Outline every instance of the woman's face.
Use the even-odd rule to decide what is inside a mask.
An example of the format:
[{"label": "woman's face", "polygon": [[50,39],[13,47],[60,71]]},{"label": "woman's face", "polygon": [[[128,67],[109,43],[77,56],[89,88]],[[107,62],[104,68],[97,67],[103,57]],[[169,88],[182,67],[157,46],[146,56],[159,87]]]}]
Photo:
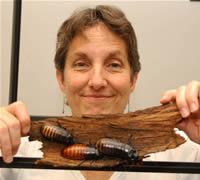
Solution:
[{"label": "woman's face", "polygon": [[108,29],[105,25],[99,24],[85,30],[73,39],[66,57],[66,63],[64,69],[64,79],[59,71],[57,71],[57,77],[61,90],[66,94],[68,103],[72,111],[72,115],[77,116],[84,114],[94,115],[99,114],[104,114],[123,113],[124,110],[129,98],[130,93],[134,90],[137,77],[136,73],[131,81],[130,76],[131,72],[127,54],[125,42],[119,37]]}]

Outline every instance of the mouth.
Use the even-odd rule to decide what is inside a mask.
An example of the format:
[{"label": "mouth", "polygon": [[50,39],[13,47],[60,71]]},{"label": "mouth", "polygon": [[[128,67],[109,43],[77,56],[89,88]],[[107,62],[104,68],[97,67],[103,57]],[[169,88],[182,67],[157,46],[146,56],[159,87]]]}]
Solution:
[{"label": "mouth", "polygon": [[85,99],[93,101],[93,100],[96,101],[101,101],[109,99],[113,97],[113,95],[109,96],[111,95],[83,95],[82,97],[86,98]]}]

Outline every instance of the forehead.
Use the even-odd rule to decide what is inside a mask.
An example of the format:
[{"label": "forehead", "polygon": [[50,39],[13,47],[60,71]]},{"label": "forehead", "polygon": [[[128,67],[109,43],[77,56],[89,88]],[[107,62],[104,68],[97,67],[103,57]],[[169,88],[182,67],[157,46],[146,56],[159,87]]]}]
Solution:
[{"label": "forehead", "polygon": [[73,39],[70,45],[68,53],[70,54],[80,50],[83,51],[88,51],[92,50],[92,52],[104,50],[106,54],[107,51],[117,51],[119,55],[120,53],[127,57],[126,45],[124,40],[118,35],[110,30],[107,26],[101,23],[96,25],[95,25],[84,30],[76,35]]},{"label": "forehead", "polygon": [[107,26],[102,23],[99,23],[99,24],[92,26],[84,30],[79,34],[77,35],[81,35],[84,38],[88,40],[92,39],[96,39],[98,42],[98,39],[102,40],[106,39],[104,40],[109,40],[122,41],[120,42],[124,41],[119,37],[120,36],[110,30]]}]

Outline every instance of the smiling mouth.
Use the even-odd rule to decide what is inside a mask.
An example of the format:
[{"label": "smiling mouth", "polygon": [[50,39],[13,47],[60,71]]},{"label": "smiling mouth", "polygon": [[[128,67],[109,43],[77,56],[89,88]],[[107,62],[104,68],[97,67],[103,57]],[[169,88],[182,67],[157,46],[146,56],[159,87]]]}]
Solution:
[{"label": "smiling mouth", "polygon": [[101,100],[105,100],[110,98],[114,96],[112,96],[98,95],[85,95],[87,96],[82,96],[85,98],[89,100],[98,100],[96,101]]}]

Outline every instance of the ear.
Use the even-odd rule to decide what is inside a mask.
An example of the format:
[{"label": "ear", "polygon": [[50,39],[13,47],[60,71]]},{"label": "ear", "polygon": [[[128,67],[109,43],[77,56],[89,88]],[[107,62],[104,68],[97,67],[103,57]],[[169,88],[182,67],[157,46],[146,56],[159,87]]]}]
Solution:
[{"label": "ear", "polygon": [[130,91],[133,92],[135,88],[137,79],[138,78],[138,74],[139,73],[135,72],[131,80],[131,82]]},{"label": "ear", "polygon": [[56,77],[60,88],[63,93],[65,94],[65,90],[64,79],[61,72],[57,70],[56,71]]}]

